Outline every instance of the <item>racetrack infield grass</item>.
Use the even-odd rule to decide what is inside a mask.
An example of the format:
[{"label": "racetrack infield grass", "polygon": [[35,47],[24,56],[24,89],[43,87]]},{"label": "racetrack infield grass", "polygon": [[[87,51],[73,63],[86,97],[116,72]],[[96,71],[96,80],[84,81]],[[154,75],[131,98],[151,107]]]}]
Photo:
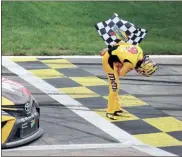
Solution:
[{"label": "racetrack infield grass", "polygon": [[106,20],[111,17],[113,13],[118,13],[120,17],[133,23],[140,27],[147,29],[148,33],[141,44],[141,46],[146,54],[182,54],[182,8],[182,2],[106,2],[42,2],[2,2],[2,55],[98,55],[100,50],[106,46],[94,27],[95,23]]}]

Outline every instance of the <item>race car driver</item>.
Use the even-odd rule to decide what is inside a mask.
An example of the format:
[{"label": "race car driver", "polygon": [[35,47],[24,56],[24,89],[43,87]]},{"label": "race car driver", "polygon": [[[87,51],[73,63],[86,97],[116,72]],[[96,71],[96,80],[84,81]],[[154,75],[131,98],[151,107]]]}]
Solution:
[{"label": "race car driver", "polygon": [[134,45],[128,44],[125,42],[120,41],[122,42],[120,42],[101,51],[102,61],[102,65],[105,72],[107,76],[109,85],[109,92],[107,108],[106,117],[112,120],[117,120],[118,116],[122,116],[123,111],[122,111],[118,95],[120,88],[119,78],[122,77],[126,76],[128,72],[132,70],[136,70],[136,72],[146,77],[148,77],[152,76],[158,68],[155,62],[147,56],[143,54],[141,47]]}]

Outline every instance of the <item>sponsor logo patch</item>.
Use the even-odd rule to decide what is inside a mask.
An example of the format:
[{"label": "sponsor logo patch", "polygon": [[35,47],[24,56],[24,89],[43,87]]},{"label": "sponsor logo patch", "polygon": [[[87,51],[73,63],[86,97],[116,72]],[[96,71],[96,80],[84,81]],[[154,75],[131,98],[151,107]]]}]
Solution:
[{"label": "sponsor logo patch", "polygon": [[136,54],[138,53],[138,49],[134,46],[129,46],[126,48],[129,53]]},{"label": "sponsor logo patch", "polygon": [[113,91],[114,92],[116,92],[118,87],[117,88],[117,83],[114,81],[116,81],[115,77],[113,73],[108,73],[109,79],[110,79]]}]

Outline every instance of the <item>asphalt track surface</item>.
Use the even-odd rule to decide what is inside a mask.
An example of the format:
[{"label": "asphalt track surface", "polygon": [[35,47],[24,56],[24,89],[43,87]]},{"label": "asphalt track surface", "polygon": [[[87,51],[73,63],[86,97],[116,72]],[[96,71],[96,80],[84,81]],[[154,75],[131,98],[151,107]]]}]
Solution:
[{"label": "asphalt track surface", "polygon": [[[182,60],[166,62],[166,60],[157,59],[157,62],[160,63],[158,72],[152,78],[145,78],[138,76],[135,72],[131,72],[128,76],[120,80],[120,85],[121,89],[120,94],[123,107],[126,113],[123,117],[116,122],[110,121],[113,124],[124,130],[133,136],[145,143],[177,155],[182,155],[182,72]],[[104,108],[105,110],[107,102],[106,97],[108,92],[107,89],[107,85],[101,81],[94,80],[90,81],[88,77],[96,77],[107,82],[107,80],[102,68],[100,58],[90,59],[81,59],[73,58],[63,59],[65,62],[59,62],[60,59],[52,58],[40,58],[38,59],[27,60],[13,59],[16,63],[53,86],[59,89],[95,112],[102,117],[105,117]],[[41,107],[41,126],[45,132],[43,136],[37,140],[28,144],[28,146],[55,145],[89,144],[119,144],[118,140],[110,136],[99,128],[90,123],[67,108],[43,92],[37,87],[33,86],[3,66],[2,67],[2,76],[20,82],[29,89],[32,94],[37,100]],[[144,155],[148,155],[145,153],[141,154],[135,150],[130,151],[129,148],[122,148],[122,155]],[[87,154],[81,153],[87,155],[95,154],[108,155],[108,151],[110,148],[103,150],[88,150]],[[117,155],[116,152],[121,153],[118,149],[113,147],[110,151],[110,155]],[[74,151],[63,152],[63,155],[75,155]],[[56,74],[51,70],[55,70],[64,75],[64,77],[59,77],[61,76]],[[45,69],[50,69],[49,73],[45,77],[41,74],[45,74]],[[53,155],[60,155],[60,151],[56,152],[54,150]],[[7,151],[3,155],[13,155]]]}]

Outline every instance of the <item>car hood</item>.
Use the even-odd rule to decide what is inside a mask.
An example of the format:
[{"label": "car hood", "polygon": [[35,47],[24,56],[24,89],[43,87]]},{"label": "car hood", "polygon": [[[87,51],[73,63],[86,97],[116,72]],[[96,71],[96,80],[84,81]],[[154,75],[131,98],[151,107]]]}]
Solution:
[{"label": "car hood", "polygon": [[[13,103],[17,105],[20,104],[24,104],[30,100],[31,96],[30,92],[22,85],[16,82],[6,79],[3,78],[2,81],[2,97],[4,101],[3,103],[2,101],[2,104],[3,106],[8,105],[13,105]],[[8,102],[13,102],[11,103]]]}]

